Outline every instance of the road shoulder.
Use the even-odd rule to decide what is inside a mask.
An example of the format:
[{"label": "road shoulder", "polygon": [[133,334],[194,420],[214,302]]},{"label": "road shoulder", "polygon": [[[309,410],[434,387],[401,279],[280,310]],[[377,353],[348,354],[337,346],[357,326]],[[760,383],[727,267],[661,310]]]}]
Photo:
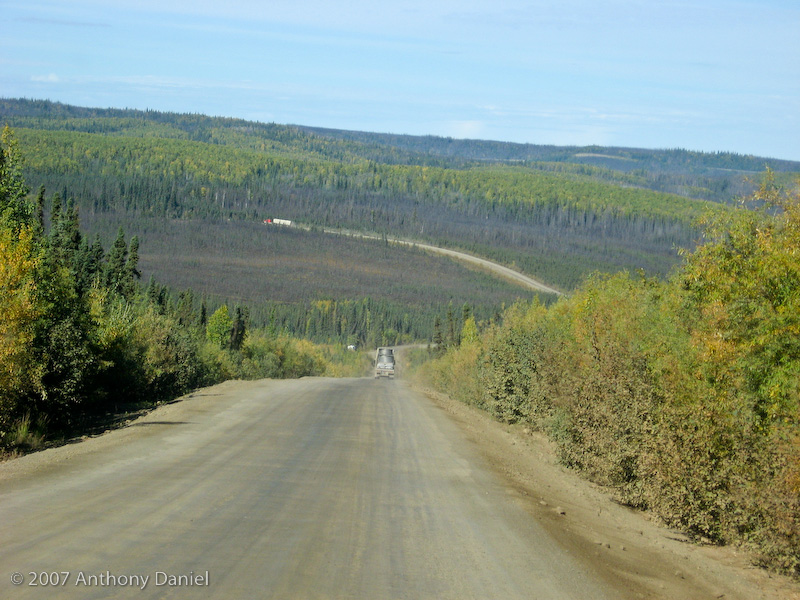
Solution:
[{"label": "road shoulder", "polygon": [[111,425],[101,433],[85,435],[69,440],[64,443],[19,456],[12,456],[0,462],[0,484],[6,487],[19,484],[27,478],[48,472],[57,471],[67,464],[71,465],[87,456],[102,452],[107,452],[123,444],[135,441],[157,433],[158,429],[143,427],[143,425],[167,423],[183,419],[200,405],[214,401],[231,389],[238,389],[250,382],[230,380],[210,387],[199,389],[166,403],[157,405],[137,417],[132,418],[121,424]]},{"label": "road shoulder", "polygon": [[544,436],[521,426],[511,426],[494,421],[484,412],[431,390],[417,387],[417,391],[425,395],[454,421],[508,484],[508,493],[560,543],[611,584],[630,590],[629,598],[659,598],[680,600],[702,598],[785,600],[800,600],[800,584],[752,565],[748,554],[735,548],[699,545],[692,542],[682,533],[662,526],[650,515],[616,504],[606,490],[585,480],[559,464],[553,444]]}]

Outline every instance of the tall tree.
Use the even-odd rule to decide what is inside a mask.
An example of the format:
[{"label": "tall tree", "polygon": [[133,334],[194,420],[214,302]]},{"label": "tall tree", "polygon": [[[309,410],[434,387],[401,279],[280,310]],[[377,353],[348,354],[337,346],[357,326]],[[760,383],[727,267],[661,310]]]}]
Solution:
[{"label": "tall tree", "polygon": [[101,275],[105,253],[99,234],[96,234],[93,242],[89,250],[89,256],[87,265],[89,275],[90,273],[93,282]]},{"label": "tall tree", "polygon": [[127,256],[123,272],[122,280],[120,284],[120,290],[125,297],[130,299],[135,295],[137,287],[137,282],[141,277],[141,273],[138,268],[139,254],[139,237],[134,235],[131,239],[127,252]]},{"label": "tall tree", "polygon": [[44,212],[46,191],[45,186],[41,185],[37,194],[36,207],[36,219],[35,224],[38,235],[43,235],[45,228],[45,216]]},{"label": "tall tree", "polygon": [[33,393],[37,371],[33,358],[34,325],[38,312],[35,302],[35,286],[34,282],[35,258],[32,236],[28,228],[22,228],[17,234],[11,228],[2,226],[0,230],[0,322],[0,441],[7,430],[18,401],[27,393]]},{"label": "tall tree", "polygon": [[440,318],[437,314],[434,321],[434,328],[433,343],[435,347],[437,352],[443,352],[445,347],[444,338],[442,331]]},{"label": "tall tree", "polygon": [[229,345],[232,327],[233,325],[227,305],[223,304],[210,316],[206,329],[207,339],[219,347],[224,349]]},{"label": "tall tree", "polygon": [[454,314],[453,309],[452,302],[450,302],[448,306],[447,313],[447,333],[446,346],[451,347],[457,345],[456,332],[456,327]]},{"label": "tall tree", "polygon": [[70,198],[67,203],[67,207],[63,219],[63,229],[64,243],[70,256],[74,256],[80,246],[82,238],[80,227],[79,210],[74,198]]},{"label": "tall tree", "polygon": [[32,216],[32,209],[30,203],[26,199],[28,191],[22,173],[21,159],[17,147],[17,142],[10,129],[7,125],[0,136],[0,219],[16,230],[23,224],[29,224]]},{"label": "tall tree", "polygon": [[59,230],[61,222],[62,204],[62,200],[60,195],[56,192],[51,199],[51,210],[50,219],[51,223],[50,232],[51,240],[54,237],[59,235]]},{"label": "tall tree", "polygon": [[125,240],[124,229],[120,226],[115,240],[112,245],[107,258],[106,269],[106,285],[112,291],[121,293],[125,278],[125,269],[127,258],[128,249]]},{"label": "tall tree", "polygon": [[206,299],[204,296],[201,303],[199,319],[199,323],[201,327],[205,327],[207,324],[207,310]]},{"label": "tall tree", "polygon": [[237,306],[235,310],[235,317],[231,329],[229,348],[233,350],[240,350],[244,340],[246,327],[245,320],[241,307]]}]

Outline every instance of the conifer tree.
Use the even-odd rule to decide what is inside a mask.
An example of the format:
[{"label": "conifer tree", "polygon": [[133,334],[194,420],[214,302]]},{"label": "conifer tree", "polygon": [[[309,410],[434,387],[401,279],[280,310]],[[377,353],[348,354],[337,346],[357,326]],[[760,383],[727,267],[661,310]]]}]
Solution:
[{"label": "conifer tree", "polygon": [[207,323],[207,308],[205,296],[202,300],[200,310],[199,323],[201,327],[206,327]]},{"label": "conifer tree", "polygon": [[21,158],[17,149],[17,142],[7,125],[0,136],[0,218],[4,223],[9,225],[16,231],[22,224],[29,224],[32,212],[30,204],[26,199],[28,189],[22,176]]},{"label": "conifer tree", "polygon": [[190,326],[195,324],[196,320],[194,310],[194,292],[190,289],[188,289],[179,293],[177,303],[176,302],[175,314],[180,325],[185,326]]},{"label": "conifer tree", "polygon": [[43,184],[38,191],[36,203],[36,218],[35,223],[37,235],[41,236],[44,232],[45,228],[45,219],[44,210],[46,190]]},{"label": "conifer tree", "polygon": [[92,277],[93,282],[101,273],[105,254],[99,234],[96,234],[93,242],[89,250],[88,270]]},{"label": "conifer tree", "polygon": [[91,249],[85,237],[82,241],[74,260],[75,272],[75,278],[76,288],[81,295],[85,295],[88,291],[93,281],[93,275],[90,268],[91,254]]},{"label": "conifer tree", "polygon": [[141,278],[141,273],[138,269],[139,251],[139,241],[137,236],[132,236],[127,252],[127,256],[120,284],[120,290],[125,297],[129,299],[135,295],[137,286],[137,280]]},{"label": "conifer tree", "polygon": [[78,207],[73,198],[70,198],[67,204],[67,208],[62,218],[63,222],[62,231],[63,229],[64,243],[69,257],[73,256],[80,246],[82,235],[80,231],[80,223],[78,211]]},{"label": "conifer tree", "polygon": [[51,197],[51,215],[50,213],[51,227],[50,232],[51,238],[56,235],[60,226],[61,219],[62,203],[61,196],[57,193]]},{"label": "conifer tree", "polygon": [[240,350],[244,341],[245,333],[245,320],[242,310],[238,305],[235,310],[235,317],[232,323],[229,347],[233,350]]},{"label": "conifer tree", "polygon": [[122,288],[125,277],[125,269],[127,258],[127,245],[125,241],[124,230],[120,225],[117,236],[108,254],[106,266],[106,284],[109,289],[114,292],[122,292]]},{"label": "conifer tree", "polygon": [[444,339],[441,326],[441,320],[437,314],[434,321],[434,330],[433,343],[435,347],[437,352],[442,352],[444,349]]},{"label": "conifer tree", "polygon": [[456,337],[456,333],[455,318],[453,312],[453,307],[451,301],[448,306],[447,313],[447,333],[446,346],[451,347],[457,344]]}]

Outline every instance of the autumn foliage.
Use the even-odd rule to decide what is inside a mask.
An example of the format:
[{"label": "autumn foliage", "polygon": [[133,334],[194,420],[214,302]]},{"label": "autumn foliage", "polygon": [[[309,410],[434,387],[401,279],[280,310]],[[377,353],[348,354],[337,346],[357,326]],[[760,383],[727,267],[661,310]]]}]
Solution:
[{"label": "autumn foliage", "polygon": [[620,502],[651,511],[665,522],[707,542],[741,544],[753,550],[759,563],[800,576],[800,300],[800,195],[777,188],[769,171],[759,191],[736,211],[705,222],[705,239],[667,282],[624,274],[591,277],[573,294],[547,309],[537,304],[518,305],[506,312],[503,325],[484,328],[477,353],[474,344],[453,351],[424,368],[428,379],[507,422],[523,422],[549,434],[556,441],[563,462],[611,489]]},{"label": "autumn foliage", "polygon": [[[0,451],[36,448],[46,441],[85,432],[86,424],[107,415],[146,407],[204,385],[232,377],[292,377],[324,372],[330,361],[315,348],[286,336],[248,336],[246,310],[236,306],[233,318],[207,320],[207,307],[189,291],[174,298],[167,289],[152,281],[145,290],[138,281],[138,237],[127,240],[121,227],[108,253],[97,238],[91,243],[80,230],[77,205],[55,194],[48,200],[43,187],[33,200],[22,176],[17,142],[8,128],[4,129],[0,146]],[[228,307],[222,304],[216,311],[227,316]]]}]

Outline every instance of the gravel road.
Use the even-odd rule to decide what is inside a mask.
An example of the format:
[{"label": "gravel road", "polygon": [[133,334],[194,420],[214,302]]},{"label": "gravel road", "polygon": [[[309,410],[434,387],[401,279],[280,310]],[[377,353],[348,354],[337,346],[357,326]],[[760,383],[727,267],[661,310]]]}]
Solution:
[{"label": "gravel road", "polygon": [[490,260],[478,257],[468,253],[449,249],[429,244],[392,237],[383,237],[373,234],[360,233],[343,230],[326,228],[322,231],[330,234],[374,240],[385,240],[389,243],[412,247],[422,250],[442,255],[479,268],[534,292],[542,292],[562,296],[562,292],[535,279],[522,273]]},{"label": "gravel road", "polygon": [[295,381],[230,382],[200,391],[179,402],[160,407],[121,430],[0,464],[0,597],[11,600],[27,598],[248,598],[575,599],[682,597],[711,598],[724,588],[703,589],[692,576],[673,577],[672,556],[661,565],[680,586],[662,583],[642,571],[637,579],[627,566],[594,557],[599,547],[552,533],[555,525],[580,512],[573,503],[537,519],[530,505],[544,511],[545,502],[512,482],[482,448],[480,438],[494,447],[506,432],[474,421],[464,431],[464,413],[455,414],[398,380],[308,378]]}]

